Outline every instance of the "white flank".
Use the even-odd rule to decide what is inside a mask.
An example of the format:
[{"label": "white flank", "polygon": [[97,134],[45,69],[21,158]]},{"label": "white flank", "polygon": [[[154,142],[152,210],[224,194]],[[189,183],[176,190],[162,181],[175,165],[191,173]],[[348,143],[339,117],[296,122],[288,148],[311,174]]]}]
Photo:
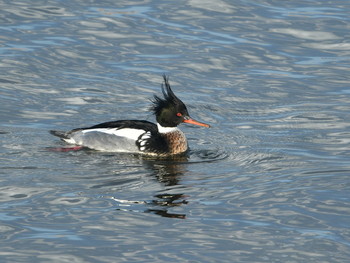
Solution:
[{"label": "white flank", "polygon": [[64,141],[70,144],[76,144],[76,141],[72,138],[70,138],[66,139],[68,138],[63,138]]},{"label": "white flank", "polygon": [[158,122],[157,125],[159,133],[168,133],[178,131],[180,130],[176,127],[165,127],[161,126]]},{"label": "white flank", "polygon": [[98,128],[96,129],[92,129],[82,130],[83,133],[94,132],[99,132],[109,134],[126,138],[133,140],[137,140],[141,134],[145,133],[145,130],[140,129],[126,128],[119,129],[113,128]]}]

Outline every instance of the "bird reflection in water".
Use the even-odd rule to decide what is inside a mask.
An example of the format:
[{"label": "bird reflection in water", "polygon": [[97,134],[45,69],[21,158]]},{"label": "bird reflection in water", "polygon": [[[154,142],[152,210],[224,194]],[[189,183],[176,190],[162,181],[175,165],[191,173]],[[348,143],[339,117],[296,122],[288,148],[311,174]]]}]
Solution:
[{"label": "bird reflection in water", "polygon": [[[146,163],[148,167],[153,170],[153,176],[161,183],[170,188],[170,187],[178,185],[180,178],[184,175],[185,171],[185,165],[188,161],[188,155],[179,155],[164,159],[159,159],[152,162],[150,161]],[[167,210],[172,207],[176,207],[189,203],[186,200],[187,195],[181,194],[176,194],[164,193],[153,196],[156,198],[151,203],[155,208],[151,209],[147,209],[146,212],[153,213],[164,217],[184,219],[186,218],[186,214],[181,214],[171,213]]]},{"label": "bird reflection in water", "polygon": [[185,214],[170,213],[167,208],[171,207],[180,206],[184,204],[187,204],[189,202],[184,199],[186,196],[182,194],[159,194],[161,195],[156,195],[157,200],[152,200],[151,205],[153,205],[156,207],[165,207],[162,209],[147,209],[145,212],[151,213],[159,215],[163,217],[176,218],[183,219],[187,218]]},{"label": "bird reflection in water", "polygon": [[[165,159],[151,159],[147,158],[142,160],[145,167],[149,168],[152,172],[151,176],[154,176],[158,182],[162,184],[171,191],[172,191],[172,187],[178,185],[180,179],[183,175],[185,171],[184,168],[188,160],[188,156],[178,156]],[[155,195],[153,200],[147,201],[135,201],[121,200],[114,198],[113,199],[118,202],[125,205],[137,205],[142,204],[148,207],[144,212],[147,213],[151,213],[165,217],[172,218],[185,219],[187,214],[182,214],[169,212],[169,209],[173,207],[177,207],[188,204],[188,201],[186,201],[187,196],[182,193],[178,193],[174,194],[163,191],[161,191],[166,193],[163,193]],[[126,210],[124,209],[116,209],[119,210]],[[126,209],[129,211],[131,209]]]}]

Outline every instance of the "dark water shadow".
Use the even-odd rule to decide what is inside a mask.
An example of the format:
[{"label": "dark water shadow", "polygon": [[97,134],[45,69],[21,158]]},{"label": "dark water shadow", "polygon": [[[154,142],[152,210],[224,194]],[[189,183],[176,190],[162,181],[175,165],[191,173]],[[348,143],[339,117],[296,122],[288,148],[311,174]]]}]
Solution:
[{"label": "dark water shadow", "polygon": [[[180,185],[181,178],[186,175],[188,166],[192,164],[204,162],[216,162],[225,159],[229,156],[227,153],[216,150],[195,150],[187,153],[186,155],[174,156],[166,158],[154,158],[142,156],[138,156],[142,162],[143,166],[146,167],[152,177],[156,178],[158,182],[165,186],[169,191],[165,190],[160,194],[154,195],[152,200],[134,203],[134,201],[132,206],[140,204],[147,207],[142,211],[146,213],[150,213],[164,217],[182,219],[186,219],[186,214],[174,213],[169,211],[171,208],[185,205],[190,202],[186,199],[190,196],[185,193],[173,193],[174,189],[174,186]],[[139,209],[131,209],[128,211],[140,211]],[[184,187],[181,187],[181,191],[183,191]]]},{"label": "dark water shadow", "polygon": [[[204,163],[218,162],[230,156],[224,151],[207,149],[205,150],[191,150],[184,155],[180,155],[163,158],[146,156],[136,154],[100,152],[84,148],[77,151],[59,151],[48,148],[45,150],[63,155],[68,155],[79,160],[80,165],[84,166],[87,165],[84,169],[91,169],[90,166],[95,164],[102,169],[97,175],[79,176],[79,179],[85,179],[91,182],[95,180],[99,182],[91,184],[90,189],[106,189],[132,187],[139,183],[140,176],[145,172],[159,183],[164,186],[163,190],[152,197],[151,200],[123,200],[116,197],[111,197],[117,204],[120,208],[115,209],[118,211],[124,210],[136,212],[152,213],[164,217],[184,219],[186,214],[178,214],[170,212],[171,208],[188,204],[187,200],[188,196],[183,192],[185,188],[176,186],[181,185],[181,178],[187,174],[189,166],[193,164]],[[173,193],[177,188],[182,192]],[[117,175],[111,177],[111,173]]]},{"label": "dark water shadow", "polygon": [[202,163],[215,162],[223,160],[229,157],[229,156],[226,152],[222,152],[218,150],[196,150],[194,151],[190,151],[185,155],[174,156],[165,158],[155,158],[145,157],[141,156],[142,161],[144,166],[148,168],[152,173],[152,174],[158,181],[166,186],[172,186],[177,185],[180,179],[186,172],[189,165],[194,164]]}]

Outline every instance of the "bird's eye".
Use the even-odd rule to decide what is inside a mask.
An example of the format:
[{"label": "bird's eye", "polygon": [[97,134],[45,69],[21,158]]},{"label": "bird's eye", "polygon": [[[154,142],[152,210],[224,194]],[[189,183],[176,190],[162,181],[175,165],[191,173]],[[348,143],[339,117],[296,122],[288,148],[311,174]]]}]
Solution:
[{"label": "bird's eye", "polygon": [[178,112],[176,115],[179,117],[183,116],[182,115],[182,113]]}]

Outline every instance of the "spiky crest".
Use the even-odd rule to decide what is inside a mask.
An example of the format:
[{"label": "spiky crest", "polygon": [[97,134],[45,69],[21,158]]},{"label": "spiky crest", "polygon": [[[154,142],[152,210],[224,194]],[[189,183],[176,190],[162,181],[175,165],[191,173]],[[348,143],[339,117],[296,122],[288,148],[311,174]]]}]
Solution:
[{"label": "spiky crest", "polygon": [[153,111],[155,115],[159,115],[161,113],[162,109],[172,106],[178,107],[180,106],[185,108],[185,106],[183,102],[178,98],[176,96],[173,92],[169,83],[169,77],[167,77],[164,73],[163,77],[164,83],[163,82],[161,86],[164,98],[161,98],[156,95],[154,95],[154,100],[152,100],[153,105],[151,106],[151,110]]}]

